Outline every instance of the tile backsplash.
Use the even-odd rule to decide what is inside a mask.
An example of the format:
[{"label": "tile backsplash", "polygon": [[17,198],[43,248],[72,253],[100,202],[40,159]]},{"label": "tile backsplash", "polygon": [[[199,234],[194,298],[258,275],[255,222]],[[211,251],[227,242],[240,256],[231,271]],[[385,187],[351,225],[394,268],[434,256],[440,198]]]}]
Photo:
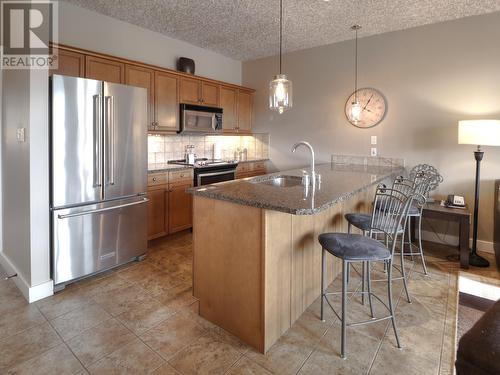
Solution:
[{"label": "tile backsplash", "polygon": [[152,164],[165,163],[171,160],[184,158],[185,147],[188,145],[194,145],[196,154],[198,158],[213,158],[214,143],[217,143],[221,151],[222,159],[228,160],[238,158],[237,153],[238,149],[247,149],[247,159],[265,159],[269,158],[269,134],[263,133],[250,135],[236,135],[232,136],[224,135],[148,135],[148,164]]}]

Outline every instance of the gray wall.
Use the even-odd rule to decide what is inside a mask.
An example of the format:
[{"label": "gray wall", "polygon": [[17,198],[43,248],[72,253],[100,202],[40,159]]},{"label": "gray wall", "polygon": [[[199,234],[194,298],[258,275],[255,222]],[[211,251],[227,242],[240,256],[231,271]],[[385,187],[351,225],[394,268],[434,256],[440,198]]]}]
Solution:
[{"label": "gray wall", "polygon": [[[473,155],[474,146],[457,145],[457,122],[461,119],[486,118],[500,118],[500,13],[475,17],[359,39],[359,87],[374,87],[382,91],[389,101],[386,119],[377,127],[370,129],[359,129],[349,125],[344,116],[344,103],[353,90],[353,65],[354,41],[349,41],[286,54],[284,58],[284,71],[294,83],[294,108],[280,116],[268,109],[268,82],[277,71],[277,57],[243,62],[243,84],[256,89],[254,131],[271,133],[271,157],[278,170],[306,164],[307,154],[290,154],[290,146],[298,140],[308,140],[313,144],[320,160],[328,161],[332,153],[368,155],[370,150],[370,135],[378,135],[379,156],[404,157],[409,165],[428,163],[435,165],[444,176],[445,182],[435,194],[442,196],[451,193],[465,195],[467,202],[472,205],[473,197],[475,163]],[[500,148],[487,147],[482,169],[481,201],[479,239],[492,242],[494,179],[500,178]]]},{"label": "gray wall", "polygon": [[196,64],[196,74],[202,76],[237,84],[241,84],[241,62],[173,38],[148,30],[133,25],[68,3],[59,1],[59,39],[60,43],[143,62],[167,68],[175,69],[177,58],[181,56],[193,58]]}]

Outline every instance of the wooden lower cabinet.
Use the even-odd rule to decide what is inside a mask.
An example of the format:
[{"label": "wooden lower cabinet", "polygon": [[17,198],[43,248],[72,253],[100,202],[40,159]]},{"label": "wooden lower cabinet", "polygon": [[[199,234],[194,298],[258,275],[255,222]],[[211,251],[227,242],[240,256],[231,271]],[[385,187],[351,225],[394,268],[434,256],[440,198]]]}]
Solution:
[{"label": "wooden lower cabinet", "polygon": [[192,195],[186,192],[186,189],[192,186],[192,184],[185,184],[172,187],[169,189],[168,196],[169,207],[168,214],[168,232],[173,233],[187,229],[192,227]]},{"label": "wooden lower cabinet", "polygon": [[148,240],[150,240],[181,231],[192,227],[192,195],[185,191],[193,185],[193,174],[192,170],[172,171],[168,173],[148,174],[148,190],[147,195],[149,199],[148,206]]},{"label": "wooden lower cabinet", "polygon": [[265,162],[247,162],[239,164],[236,170],[236,179],[259,176],[267,173]]},{"label": "wooden lower cabinet", "polygon": [[149,200],[147,204],[148,208],[148,238],[149,240],[161,237],[167,235],[168,225],[168,189],[165,187],[157,187],[148,189],[147,196]]}]

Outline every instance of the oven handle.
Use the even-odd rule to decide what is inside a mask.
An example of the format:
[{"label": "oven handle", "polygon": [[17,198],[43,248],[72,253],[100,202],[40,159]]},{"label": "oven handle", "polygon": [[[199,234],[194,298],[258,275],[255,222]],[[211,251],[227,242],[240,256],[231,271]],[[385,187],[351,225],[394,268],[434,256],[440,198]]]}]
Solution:
[{"label": "oven handle", "polygon": [[200,186],[201,184],[201,178],[203,177],[207,177],[221,175],[230,174],[234,174],[236,171],[236,169],[232,169],[230,170],[226,170],[221,172],[203,173],[198,174],[197,179],[197,186]]}]

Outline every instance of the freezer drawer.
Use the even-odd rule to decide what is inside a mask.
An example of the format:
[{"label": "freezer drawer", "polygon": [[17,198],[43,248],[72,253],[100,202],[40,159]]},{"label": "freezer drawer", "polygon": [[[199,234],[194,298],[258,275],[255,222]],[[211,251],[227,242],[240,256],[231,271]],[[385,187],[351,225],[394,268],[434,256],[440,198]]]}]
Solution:
[{"label": "freezer drawer", "polygon": [[53,274],[54,284],[60,284],[107,269],[126,262],[146,252],[147,246],[147,207],[145,203],[149,201],[144,197],[136,197],[132,198],[68,209],[53,210]]}]

